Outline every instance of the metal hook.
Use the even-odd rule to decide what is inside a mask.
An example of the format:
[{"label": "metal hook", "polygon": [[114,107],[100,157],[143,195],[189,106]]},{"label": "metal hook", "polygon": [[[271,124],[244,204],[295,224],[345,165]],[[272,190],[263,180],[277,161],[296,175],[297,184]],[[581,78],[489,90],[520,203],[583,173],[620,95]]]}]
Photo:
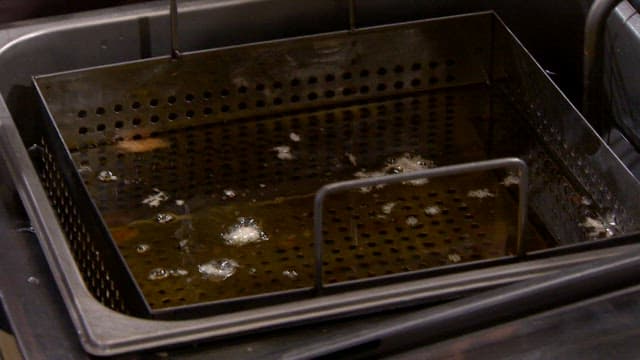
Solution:
[{"label": "metal hook", "polygon": [[180,56],[180,52],[178,48],[178,23],[177,0],[170,0],[170,23],[171,45],[171,57],[174,59],[178,59]]},{"label": "metal hook", "polygon": [[349,14],[349,30],[351,31],[355,31],[356,27],[355,8],[355,0],[348,0]]}]

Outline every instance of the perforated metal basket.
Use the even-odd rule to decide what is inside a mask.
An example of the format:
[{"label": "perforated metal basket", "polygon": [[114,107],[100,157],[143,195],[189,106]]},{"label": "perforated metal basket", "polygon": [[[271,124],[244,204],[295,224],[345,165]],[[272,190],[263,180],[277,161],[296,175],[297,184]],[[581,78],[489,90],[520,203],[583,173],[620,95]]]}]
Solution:
[{"label": "perforated metal basket", "polygon": [[[185,54],[176,59],[162,58],[36,77],[34,81],[49,116],[42,134],[42,178],[85,280],[95,297],[112,309],[144,316],[175,317],[199,315],[316,296],[319,291],[332,292],[496,264],[517,253],[629,233],[638,229],[638,204],[621,195],[621,188],[637,187],[612,154],[570,106],[495,15],[488,13],[401,24]],[[228,246],[223,239],[238,224],[256,224],[269,240],[240,247]],[[208,263],[232,265],[234,274],[222,280],[197,272]],[[522,158],[530,170],[530,187],[518,160],[481,163],[487,160],[511,157]],[[526,226],[516,215],[529,192],[529,214]],[[428,169],[465,163],[438,177]],[[144,201],[151,195],[160,195],[157,208]],[[400,173],[377,181],[368,177]],[[364,176],[358,182],[340,182]]]}]

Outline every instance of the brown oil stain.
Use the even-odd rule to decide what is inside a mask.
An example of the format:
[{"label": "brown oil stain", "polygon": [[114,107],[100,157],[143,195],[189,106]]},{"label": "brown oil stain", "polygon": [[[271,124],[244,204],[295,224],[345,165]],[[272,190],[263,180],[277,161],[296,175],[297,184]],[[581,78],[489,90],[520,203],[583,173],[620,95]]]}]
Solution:
[{"label": "brown oil stain", "polygon": [[166,148],[170,146],[169,142],[163,139],[157,138],[145,138],[147,139],[133,140],[128,140],[122,141],[117,144],[118,149],[124,151],[131,153],[140,153],[154,151],[154,150]]},{"label": "brown oil stain", "polygon": [[139,230],[135,228],[127,226],[122,227],[110,228],[111,235],[115,242],[119,245],[127,244],[131,240],[139,235]]}]

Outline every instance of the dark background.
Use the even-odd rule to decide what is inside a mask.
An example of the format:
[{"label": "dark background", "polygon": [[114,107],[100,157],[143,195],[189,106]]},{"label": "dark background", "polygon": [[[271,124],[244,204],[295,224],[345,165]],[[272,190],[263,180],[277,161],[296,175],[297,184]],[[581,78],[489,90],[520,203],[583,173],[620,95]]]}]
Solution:
[{"label": "dark background", "polygon": [[143,2],[145,0],[89,0],[85,1],[75,0],[0,0],[0,23],[16,21],[40,17],[69,13],[106,7],[127,4]]}]

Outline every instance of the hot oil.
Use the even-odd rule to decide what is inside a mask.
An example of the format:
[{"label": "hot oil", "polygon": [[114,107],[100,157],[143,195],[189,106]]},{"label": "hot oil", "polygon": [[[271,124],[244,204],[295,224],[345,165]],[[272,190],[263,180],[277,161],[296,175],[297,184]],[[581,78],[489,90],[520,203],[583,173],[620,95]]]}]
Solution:
[{"label": "hot oil", "polygon": [[[490,99],[484,85],[444,90],[362,104],[261,119],[249,119],[170,131],[152,136],[154,146],[109,145],[73,154],[77,163],[89,164],[91,170],[82,173],[90,192],[137,281],[153,309],[219,300],[313,286],[312,204],[316,191],[323,185],[337,181],[486,159],[500,155],[529,157],[532,162],[537,159],[525,126],[511,131],[520,119],[497,110],[489,117]],[[427,181],[360,189],[326,198],[324,209],[324,281],[333,283],[501,257],[515,253],[518,176],[505,170],[435,179]],[[527,250],[543,249],[554,242],[547,231],[530,224],[526,228]],[[104,182],[95,177],[105,170],[118,180]],[[494,128],[503,129],[507,134],[495,134]]]}]

